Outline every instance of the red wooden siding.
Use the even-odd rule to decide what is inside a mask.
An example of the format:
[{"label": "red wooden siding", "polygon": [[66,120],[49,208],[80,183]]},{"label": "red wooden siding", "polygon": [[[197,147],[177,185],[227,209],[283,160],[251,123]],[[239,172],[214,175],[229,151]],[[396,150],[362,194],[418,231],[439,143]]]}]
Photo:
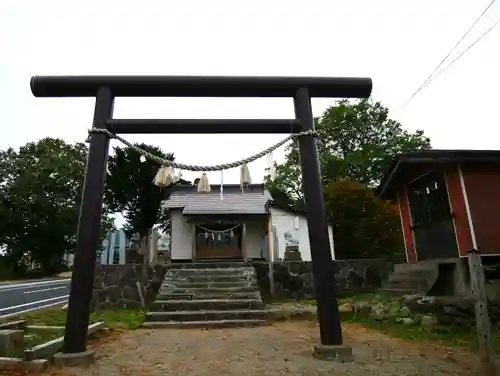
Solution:
[{"label": "red wooden siding", "polygon": [[446,179],[451,208],[460,256],[466,256],[467,251],[472,248],[472,243],[464,198],[462,193],[462,189],[457,165],[454,165],[446,170]]},{"label": "red wooden siding", "polygon": [[400,213],[402,225],[402,230],[404,241],[407,259],[407,263],[416,263],[417,259],[415,251],[413,236],[413,231],[411,227],[411,220],[408,200],[407,196],[406,187],[401,189],[398,195],[398,202]]},{"label": "red wooden siding", "polygon": [[465,164],[461,166],[466,190],[475,233],[479,249],[483,254],[496,255],[500,254],[500,166],[487,164],[479,165]]}]

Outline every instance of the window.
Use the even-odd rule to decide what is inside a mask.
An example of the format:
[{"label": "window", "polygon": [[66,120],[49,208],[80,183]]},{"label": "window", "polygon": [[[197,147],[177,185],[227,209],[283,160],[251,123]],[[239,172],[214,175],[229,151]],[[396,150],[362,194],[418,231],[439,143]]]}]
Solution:
[{"label": "window", "polygon": [[115,247],[113,255],[113,264],[119,264],[120,262],[120,251],[119,247]]},{"label": "window", "polygon": [[120,231],[116,231],[114,232],[115,238],[114,244],[113,259],[113,264],[119,264],[120,262]]},{"label": "window", "polygon": [[433,172],[425,175],[415,180],[408,185],[408,198],[410,202],[410,208],[412,220],[414,226],[420,226],[450,218],[451,214],[446,186],[443,173]]}]

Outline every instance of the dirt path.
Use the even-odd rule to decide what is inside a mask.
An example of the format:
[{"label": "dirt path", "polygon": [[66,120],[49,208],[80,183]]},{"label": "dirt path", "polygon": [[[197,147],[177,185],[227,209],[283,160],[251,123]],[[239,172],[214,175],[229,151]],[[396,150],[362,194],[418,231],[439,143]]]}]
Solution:
[{"label": "dirt path", "polygon": [[76,375],[90,375],[113,376],[117,375],[158,376],[172,375],[207,376],[235,375],[242,376],[291,375],[295,376],[324,375],[353,375],[357,376],[380,375],[388,376],[392,375],[405,376],[441,375],[472,376],[481,374],[477,368],[477,358],[461,350],[453,350],[398,340],[353,324],[348,324],[344,326],[346,342],[353,346],[355,357],[354,362],[345,364],[320,361],[311,356],[312,345],[318,341],[318,330],[309,322],[287,322],[259,328],[226,329],[216,330],[141,330],[124,333],[99,347],[97,363],[89,370],[68,369],[64,370],[51,369],[43,376]]}]

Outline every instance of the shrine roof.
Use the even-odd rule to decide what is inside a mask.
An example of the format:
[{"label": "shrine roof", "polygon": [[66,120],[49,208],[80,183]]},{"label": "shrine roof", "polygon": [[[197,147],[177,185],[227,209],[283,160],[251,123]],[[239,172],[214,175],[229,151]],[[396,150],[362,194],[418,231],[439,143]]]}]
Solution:
[{"label": "shrine roof", "polygon": [[269,214],[267,204],[272,198],[268,191],[264,188],[263,184],[252,184],[244,188],[243,192],[238,184],[223,185],[223,193],[221,198],[220,185],[211,185],[211,192],[207,193],[197,192],[197,186],[180,186],[175,189],[168,200],[163,201],[162,207],[168,209],[181,209],[183,215],[217,215],[240,214]]}]

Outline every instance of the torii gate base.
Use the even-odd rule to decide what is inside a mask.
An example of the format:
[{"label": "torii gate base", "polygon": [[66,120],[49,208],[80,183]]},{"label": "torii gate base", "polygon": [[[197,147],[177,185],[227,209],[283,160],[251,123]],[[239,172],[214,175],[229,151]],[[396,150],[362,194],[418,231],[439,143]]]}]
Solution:
[{"label": "torii gate base", "polygon": [[[341,98],[367,98],[371,93],[372,83],[370,78],[244,77],[147,76],[36,76],[31,78],[31,91],[37,97],[96,97],[93,127],[107,129],[115,133],[182,133],[186,134],[203,133],[280,133],[289,134],[291,129],[294,133],[315,129],[311,107],[311,97]],[[74,363],[79,357],[90,360],[86,345],[95,266],[96,251],[99,246],[99,236],[104,186],[109,145],[109,137],[103,133],[91,133],[89,151],[83,191],[65,332],[63,352],[57,359]],[[326,214],[324,205],[316,139],[312,136],[302,136],[299,141],[303,185],[315,287],[321,344],[315,348],[314,354],[324,359],[348,360],[352,354],[350,348],[343,346],[340,320],[335,291],[334,264],[331,257]],[[114,97],[293,97],[296,119],[272,120],[160,120],[136,120],[112,119]]]}]

